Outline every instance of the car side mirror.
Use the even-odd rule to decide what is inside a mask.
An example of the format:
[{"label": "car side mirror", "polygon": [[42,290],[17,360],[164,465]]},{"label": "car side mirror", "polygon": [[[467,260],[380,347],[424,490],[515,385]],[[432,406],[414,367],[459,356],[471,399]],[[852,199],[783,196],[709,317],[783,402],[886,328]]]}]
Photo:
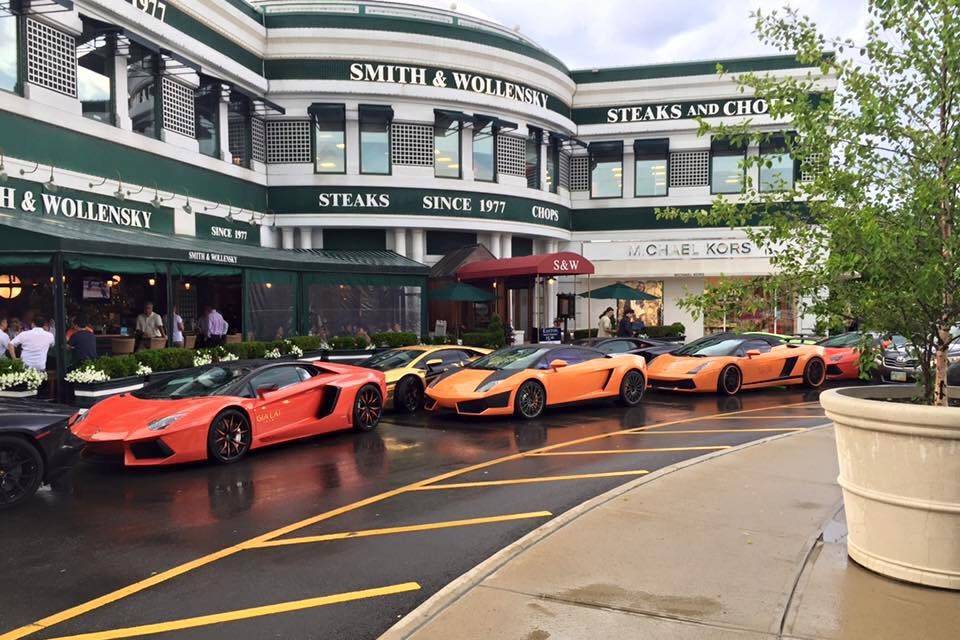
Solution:
[{"label": "car side mirror", "polygon": [[762,351],[755,349],[754,349],[746,351],[746,356],[749,358],[753,358],[753,357],[762,355]]},{"label": "car side mirror", "polygon": [[550,368],[554,370],[558,370],[568,366],[568,364],[565,360],[557,359],[550,362]]},{"label": "car side mirror", "polygon": [[277,391],[279,389],[278,385],[274,384],[264,385],[257,388],[256,391],[257,396],[260,400],[264,400],[267,394]]},{"label": "car side mirror", "polygon": [[436,359],[431,359],[426,362],[426,366],[430,369],[437,369],[443,367],[443,361],[438,358]]}]

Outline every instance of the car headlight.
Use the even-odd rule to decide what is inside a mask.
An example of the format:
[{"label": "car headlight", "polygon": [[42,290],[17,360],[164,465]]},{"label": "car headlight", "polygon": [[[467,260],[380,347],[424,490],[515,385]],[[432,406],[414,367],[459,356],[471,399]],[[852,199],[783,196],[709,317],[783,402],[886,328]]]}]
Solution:
[{"label": "car headlight", "polygon": [[182,418],[186,414],[174,414],[148,423],[147,428],[151,431],[160,431]]},{"label": "car headlight", "polygon": [[707,367],[712,363],[706,361],[705,363],[698,365],[686,373],[690,375],[698,373]]},{"label": "car headlight", "polygon": [[88,413],[89,409],[81,408],[77,412],[68,422],[69,425],[72,426],[77,424],[83,421],[86,417]]},{"label": "car headlight", "polygon": [[482,393],[486,392],[490,390],[499,383],[499,380],[488,381],[483,383],[476,388],[474,392]]},{"label": "car headlight", "polygon": [[830,357],[830,362],[838,362],[842,360],[843,356],[841,355],[835,355]]}]

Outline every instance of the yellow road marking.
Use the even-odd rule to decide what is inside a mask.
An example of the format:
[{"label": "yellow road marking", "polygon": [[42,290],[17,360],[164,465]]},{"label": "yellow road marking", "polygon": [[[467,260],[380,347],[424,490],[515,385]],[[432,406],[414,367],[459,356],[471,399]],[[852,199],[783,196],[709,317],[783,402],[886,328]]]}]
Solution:
[{"label": "yellow road marking", "polygon": [[802,420],[811,420],[824,418],[826,416],[822,415],[785,415],[763,416],[723,416],[725,415],[710,416],[704,419],[713,420],[771,420],[775,419]]},{"label": "yellow road marking", "polygon": [[[194,570],[240,552],[252,545],[283,536],[309,526],[431,484],[493,466],[522,458],[530,452],[512,454],[452,471],[378,494],[285,526],[177,566],[129,585],[0,635],[0,640],[19,640],[56,624],[66,621],[140,592]],[[534,451],[548,451],[586,443],[625,433],[632,433],[702,420],[705,416],[696,416],[669,421],[639,428],[598,434],[544,447]],[[816,400],[732,412],[726,415],[734,415],[794,407],[820,405]]]},{"label": "yellow road marking", "polygon": [[290,612],[334,604],[390,595],[419,590],[421,586],[414,581],[385,587],[370,589],[244,609],[153,624],[59,637],[51,640],[113,640],[188,629],[264,616]]},{"label": "yellow road marking", "polygon": [[628,476],[634,476],[648,474],[648,470],[625,471],[557,476],[547,476],[528,478],[520,478],[501,480],[483,481],[442,484],[434,484],[418,487],[414,491],[454,489],[534,483],[602,478]]},{"label": "yellow road marking", "polygon": [[425,531],[439,529],[470,526],[527,519],[551,517],[552,513],[548,511],[538,511],[497,516],[429,523],[414,525],[327,534],[294,538],[277,539],[260,543],[249,548],[261,548],[322,542],[365,537]]},{"label": "yellow road marking", "polygon": [[659,431],[653,434],[646,431],[636,430],[631,430],[620,432],[616,435],[657,435],[690,434],[708,434],[715,433],[719,434],[742,433],[792,432],[806,431],[806,428],[753,428],[749,429],[709,429],[687,430],[681,430]]},{"label": "yellow road marking", "polygon": [[730,446],[697,446],[693,447],[675,447],[653,448],[602,450],[562,451],[552,452],[532,453],[528,455],[531,457],[562,456],[592,455],[613,454],[632,454],[641,453],[664,452],[701,451],[710,451],[723,450],[733,448]]}]

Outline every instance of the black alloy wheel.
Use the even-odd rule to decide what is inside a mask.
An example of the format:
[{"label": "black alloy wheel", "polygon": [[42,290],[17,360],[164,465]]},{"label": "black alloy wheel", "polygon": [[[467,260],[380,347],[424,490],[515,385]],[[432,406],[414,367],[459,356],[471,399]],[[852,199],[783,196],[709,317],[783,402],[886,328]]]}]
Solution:
[{"label": "black alloy wheel", "polygon": [[211,458],[219,463],[226,464],[233,463],[243,458],[249,451],[252,441],[252,430],[247,416],[241,411],[234,409],[228,409],[217,416],[213,421],[209,430],[208,439],[208,450]]},{"label": "black alloy wheel", "polygon": [[718,392],[723,395],[730,396],[736,395],[740,390],[742,386],[742,374],[739,368],[734,365],[726,365],[719,375]]},{"label": "black alloy wheel", "polygon": [[8,508],[20,503],[29,498],[37,491],[42,482],[44,471],[44,461],[38,450],[29,442],[23,438],[11,436],[0,436],[0,509]]},{"label": "black alloy wheel", "polygon": [[806,387],[813,389],[819,388],[824,384],[826,377],[826,366],[822,359],[815,357],[808,361],[804,369],[803,378],[803,382]]},{"label": "black alloy wheel", "polygon": [[526,419],[533,419],[538,417],[543,411],[545,407],[545,389],[540,383],[530,380],[528,380],[521,385],[516,393],[515,404],[515,414]]},{"label": "black alloy wheel", "polygon": [[629,407],[637,406],[641,401],[645,391],[646,383],[644,375],[639,370],[630,370],[624,376],[621,382],[620,388],[619,399],[620,404]]},{"label": "black alloy wheel", "polygon": [[380,390],[374,385],[369,384],[362,387],[358,392],[355,401],[353,415],[353,421],[354,429],[358,431],[365,432],[373,430],[379,422],[382,414],[383,406],[383,399]]},{"label": "black alloy wheel", "polygon": [[423,387],[418,378],[414,376],[406,376],[399,381],[396,386],[394,392],[394,407],[396,411],[407,413],[412,413],[418,410],[423,404],[423,396],[424,392]]}]

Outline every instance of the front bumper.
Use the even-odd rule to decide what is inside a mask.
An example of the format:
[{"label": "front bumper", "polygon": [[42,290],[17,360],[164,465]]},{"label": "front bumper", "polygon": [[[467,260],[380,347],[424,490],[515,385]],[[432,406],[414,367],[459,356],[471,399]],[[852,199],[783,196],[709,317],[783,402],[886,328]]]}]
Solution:
[{"label": "front bumper", "polygon": [[121,463],[125,466],[152,466],[177,464],[207,460],[206,427],[176,429],[170,432],[162,431],[148,437],[128,438],[123,435],[97,432],[84,439],[83,457],[97,461]]},{"label": "front bumper", "polygon": [[497,393],[483,394],[474,394],[468,397],[444,397],[431,394],[428,389],[425,407],[428,411],[437,412],[449,411],[461,415],[511,415],[513,411],[511,399],[512,391],[508,390]]},{"label": "front bumper", "polygon": [[655,390],[679,391],[684,392],[697,392],[703,390],[698,388],[694,379],[685,377],[659,377],[650,375],[648,378],[648,387]]}]

